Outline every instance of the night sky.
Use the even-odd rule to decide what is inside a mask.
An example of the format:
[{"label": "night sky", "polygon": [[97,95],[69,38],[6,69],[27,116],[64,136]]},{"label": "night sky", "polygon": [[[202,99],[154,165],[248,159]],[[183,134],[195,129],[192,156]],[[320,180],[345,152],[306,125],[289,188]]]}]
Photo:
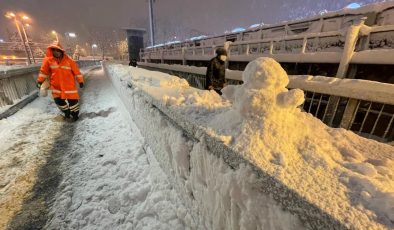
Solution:
[{"label": "night sky", "polygon": [[[346,0],[226,0],[156,0],[155,6],[157,41],[166,40],[170,37],[191,32],[211,35],[224,33],[238,27],[247,27],[253,24],[262,22],[269,24],[313,15],[323,10],[338,10],[354,1]],[[3,15],[8,10],[25,12],[33,19],[32,26],[29,32],[35,36],[44,34],[56,29],[59,33],[76,32],[81,40],[87,40],[87,32],[90,28],[105,27],[121,28],[126,27],[137,27],[148,28],[148,0],[69,0],[65,1],[53,0],[0,0],[0,8]],[[16,31],[12,23],[6,17],[0,17],[0,38],[7,39],[7,28],[11,31]],[[378,0],[363,0],[358,3],[380,2]]]}]

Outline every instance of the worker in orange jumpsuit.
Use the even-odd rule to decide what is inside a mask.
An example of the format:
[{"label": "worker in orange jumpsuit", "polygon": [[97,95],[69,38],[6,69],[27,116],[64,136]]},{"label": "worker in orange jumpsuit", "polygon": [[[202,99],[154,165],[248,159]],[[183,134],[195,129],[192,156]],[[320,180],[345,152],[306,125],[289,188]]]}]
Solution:
[{"label": "worker in orange jumpsuit", "polygon": [[62,46],[56,41],[53,45],[48,46],[45,59],[43,61],[37,80],[37,87],[41,88],[41,84],[46,80],[49,79],[50,84],[50,88],[52,91],[52,96],[59,109],[64,113],[65,118],[74,120],[75,121],[79,119],[79,99],[80,99],[76,85],[77,82],[80,88],[84,88],[84,79],[75,61],[66,54]]}]

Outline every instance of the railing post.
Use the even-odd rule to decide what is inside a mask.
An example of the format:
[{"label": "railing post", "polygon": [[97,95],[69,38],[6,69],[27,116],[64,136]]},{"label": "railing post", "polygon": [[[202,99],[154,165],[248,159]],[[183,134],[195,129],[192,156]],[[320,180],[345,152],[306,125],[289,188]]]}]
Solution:
[{"label": "railing post", "polygon": [[232,43],[231,41],[226,41],[224,44],[224,48],[227,52],[228,53],[228,57],[225,63],[225,68],[227,69],[229,65],[229,59],[231,58],[230,47]]},{"label": "railing post", "polygon": [[345,109],[340,125],[340,127],[346,129],[350,129],[352,124],[353,119],[354,121],[354,117],[356,114],[356,110],[358,109],[358,105],[359,101],[356,99],[354,99],[350,98]]},{"label": "railing post", "polygon": [[186,47],[182,47],[182,65],[186,65],[187,64],[186,59]]},{"label": "railing post", "polygon": [[273,55],[274,42],[272,39],[270,42],[270,49],[269,54],[272,55]]},{"label": "railing post", "polygon": [[301,52],[303,54],[305,54],[307,43],[307,39],[308,41],[307,37],[304,37],[303,42],[303,44]]},{"label": "railing post", "polygon": [[364,24],[366,17],[362,18],[359,24],[354,26],[350,26],[347,32],[345,44],[338,70],[336,76],[338,78],[345,78],[348,68],[350,62],[354,54],[355,47],[359,36],[359,32],[361,28]]},{"label": "railing post", "polygon": [[[340,62],[336,77],[339,78],[345,78],[347,73],[350,62],[353,56],[356,44],[359,36],[359,32],[364,23],[367,18],[363,17],[358,25],[350,26],[347,32],[346,37],[345,45]],[[327,111],[325,119],[326,120],[322,121],[331,126],[336,113],[337,109],[340,99],[340,97],[336,96],[331,96],[328,103],[327,107]],[[340,125],[346,126],[350,125],[347,117],[352,117],[356,112],[357,107],[353,106],[354,102],[349,99],[349,103],[345,110],[345,111],[341,119]]]}]

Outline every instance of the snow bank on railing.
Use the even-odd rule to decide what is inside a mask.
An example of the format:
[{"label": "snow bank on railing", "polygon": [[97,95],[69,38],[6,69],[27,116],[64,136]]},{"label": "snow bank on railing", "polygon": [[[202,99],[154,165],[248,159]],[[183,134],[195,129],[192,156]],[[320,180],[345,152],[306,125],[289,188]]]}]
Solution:
[{"label": "snow bank on railing", "polygon": [[[239,86],[229,86],[224,89],[224,95],[228,100],[222,98],[213,92],[197,90],[189,87],[181,80],[168,80],[175,78],[165,74],[121,66],[108,66],[111,75],[116,75],[136,88],[133,92],[140,90],[152,96],[167,109],[184,118],[186,123],[192,123],[204,129],[210,136],[222,141],[226,145],[240,154],[266,173],[279,181],[305,199],[307,203],[311,203],[345,226],[361,229],[371,225],[377,228],[393,228],[394,190],[393,178],[394,174],[394,147],[362,138],[349,131],[330,128],[309,114],[300,111],[296,106],[302,103],[302,91],[296,90],[289,91],[285,88],[288,82],[287,76],[279,64],[270,59],[261,58],[250,63],[244,73],[243,79],[246,84]],[[175,84],[160,84],[156,83],[158,79]],[[155,76],[154,80],[149,80],[149,76]],[[309,218],[300,216],[304,220]]]},{"label": "snow bank on railing", "polygon": [[359,79],[341,79],[337,78],[320,76],[315,76],[300,75],[296,76],[289,76],[290,82],[288,86],[290,88],[299,88],[308,91],[321,93],[325,94],[338,96],[363,100],[377,102],[385,104],[389,104],[394,105],[394,84],[383,83],[374,81],[363,80]]},{"label": "snow bank on railing", "polygon": [[[390,84],[373,81],[358,79],[343,79],[331,77],[304,75],[289,75],[289,81],[288,88],[297,88],[308,91],[356,99],[394,105],[394,84]],[[190,73],[201,75],[205,75],[206,67],[200,67],[180,65],[157,64],[153,63],[144,63],[142,62],[138,65],[153,68]],[[242,71],[228,70],[227,68],[226,73],[226,79],[242,81]]]}]

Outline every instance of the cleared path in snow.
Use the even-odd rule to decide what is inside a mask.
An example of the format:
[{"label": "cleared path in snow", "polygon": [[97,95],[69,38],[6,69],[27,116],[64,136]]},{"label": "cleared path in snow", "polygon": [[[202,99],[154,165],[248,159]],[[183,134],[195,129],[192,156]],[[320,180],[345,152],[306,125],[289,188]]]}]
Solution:
[{"label": "cleared path in snow", "polygon": [[[23,168],[28,164],[35,173],[30,173],[30,187],[18,200],[24,204],[10,213],[10,217],[19,211],[8,224],[11,229],[30,229],[34,228],[59,229],[188,229],[193,222],[155,160],[136,127],[128,116],[110,81],[103,75],[103,71],[97,70],[90,73],[82,96],[81,119],[74,123],[59,121],[55,105],[47,98],[40,98],[19,113],[0,124],[0,127],[8,127],[8,133],[0,133],[8,136],[11,144],[0,149],[0,163],[6,166],[0,173],[7,174],[11,169],[22,175]],[[3,188],[24,187],[19,180],[12,180],[5,186],[0,188],[0,203],[4,197],[11,196]],[[16,154],[23,163],[18,164],[9,155]],[[37,157],[41,164],[30,162]],[[27,153],[21,155],[18,148]]]}]

